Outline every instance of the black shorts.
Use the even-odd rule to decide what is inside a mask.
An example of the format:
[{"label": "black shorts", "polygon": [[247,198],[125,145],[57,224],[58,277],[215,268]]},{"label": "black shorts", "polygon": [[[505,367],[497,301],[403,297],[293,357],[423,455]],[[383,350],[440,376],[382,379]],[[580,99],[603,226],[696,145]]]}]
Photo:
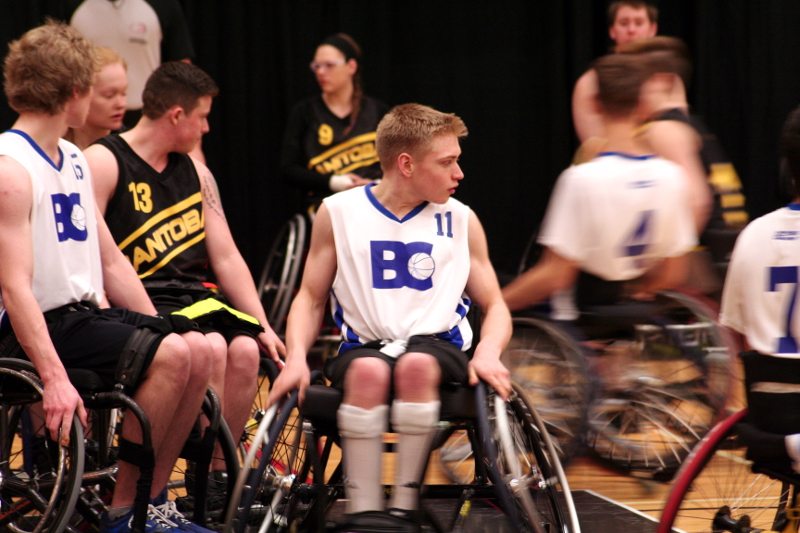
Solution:
[{"label": "black shorts", "polygon": [[[183,310],[196,303],[209,299],[216,300],[228,305],[227,301],[217,292],[206,287],[201,283],[173,283],[145,282],[145,287],[151,299],[159,314],[164,315]],[[264,329],[260,327],[240,319],[230,313],[222,311],[218,311],[209,314],[192,318],[197,324],[200,331],[204,333],[219,332],[229,344],[233,338],[240,335],[255,337]]]},{"label": "black shorts", "polygon": [[[419,352],[431,355],[437,360],[441,371],[441,385],[446,386],[456,386],[466,384],[468,380],[468,358],[467,354],[451,343],[432,336],[411,336],[405,352]],[[379,351],[381,347],[381,342],[376,342],[352,349],[328,359],[325,364],[324,373],[334,387],[343,390],[345,373],[350,363],[355,359],[361,357],[377,357],[385,361],[393,368],[397,360],[403,357],[403,354],[396,358],[387,355]]]},{"label": "black shorts", "polygon": [[[51,340],[65,368],[90,370],[98,374],[104,384],[110,388],[116,383],[116,372],[120,356],[129,339],[136,330],[153,321],[162,319],[119,308],[100,309],[90,304],[75,303],[46,312],[45,317]],[[20,346],[9,324],[5,323],[0,330],[0,349],[4,355],[27,358]],[[145,375],[158,347],[166,332],[161,332],[153,335],[148,345],[144,347],[144,362],[138,381]]]}]

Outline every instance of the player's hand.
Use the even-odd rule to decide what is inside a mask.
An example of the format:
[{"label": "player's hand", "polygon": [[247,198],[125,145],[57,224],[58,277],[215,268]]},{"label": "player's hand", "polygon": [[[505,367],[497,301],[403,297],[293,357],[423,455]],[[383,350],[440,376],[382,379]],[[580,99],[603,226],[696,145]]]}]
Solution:
[{"label": "player's hand", "polygon": [[373,180],[364,178],[356,174],[350,174],[346,175],[351,178],[352,184],[350,188],[369,184],[373,182]]},{"label": "player's hand", "polygon": [[286,356],[286,349],[284,343],[269,325],[266,325],[263,332],[258,335],[257,339],[262,349],[267,352],[272,360],[277,364],[279,368],[283,366],[283,362],[281,358]]},{"label": "player's hand", "polygon": [[310,370],[304,360],[297,362],[289,362],[282,368],[270,389],[267,404],[268,406],[278,401],[288,395],[295,389],[299,389],[299,401],[302,403],[305,397],[306,390],[310,383]]},{"label": "player's hand", "polygon": [[83,427],[87,427],[87,413],[79,394],[67,378],[49,381],[44,387],[43,394],[43,407],[45,414],[45,424],[53,441],[58,441],[60,432],[60,445],[68,446],[71,427],[74,415],[77,411],[79,420]]},{"label": "player's hand", "polygon": [[475,354],[469,363],[468,368],[469,381],[470,385],[476,385],[480,378],[489,385],[500,395],[503,400],[507,400],[512,390],[510,377],[510,373],[507,368],[503,365],[497,356],[483,355],[489,352],[483,352],[479,353],[477,349]]}]

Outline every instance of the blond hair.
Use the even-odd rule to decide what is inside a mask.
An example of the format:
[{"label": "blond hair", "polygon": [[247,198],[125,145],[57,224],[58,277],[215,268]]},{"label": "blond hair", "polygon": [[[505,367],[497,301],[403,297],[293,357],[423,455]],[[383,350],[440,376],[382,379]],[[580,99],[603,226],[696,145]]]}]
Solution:
[{"label": "blond hair", "polygon": [[26,112],[39,112],[51,115],[58,114],[76,91],[80,94],[84,94],[91,89],[95,72],[95,54],[93,45],[75,29],[63,23],[49,20],[44,25],[31,29],[20,38],[9,45],[9,52],[4,62],[4,89],[10,107],[19,113]]},{"label": "blond hair", "polygon": [[419,156],[427,150],[433,138],[442,135],[454,135],[459,138],[467,137],[468,131],[462,119],[455,114],[440,112],[430,107],[414,103],[397,105],[387,113],[380,122],[377,128],[376,139],[376,147],[381,165],[385,172],[389,166],[400,154],[404,152]]},{"label": "blond hair", "polygon": [[123,57],[113,49],[105,46],[95,46],[96,68],[98,72],[108,65],[121,64],[127,72],[127,64]]}]

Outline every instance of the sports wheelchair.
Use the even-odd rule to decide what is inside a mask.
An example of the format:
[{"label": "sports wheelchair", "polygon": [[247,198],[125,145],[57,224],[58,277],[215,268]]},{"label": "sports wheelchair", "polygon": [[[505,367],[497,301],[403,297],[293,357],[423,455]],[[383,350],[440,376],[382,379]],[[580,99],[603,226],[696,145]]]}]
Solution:
[{"label": "sports wheelchair", "polygon": [[285,327],[285,319],[298,282],[305,254],[309,224],[305,215],[298,213],[293,216],[282,226],[270,247],[268,255],[257,284],[257,290],[267,315],[267,319],[276,333],[282,333]]},{"label": "sports wheelchair", "polygon": [[798,432],[800,428],[800,368],[796,359],[782,359],[749,352],[741,354],[744,363],[748,407],[735,412],[717,424],[694,449],[677,474],[663,510],[657,532],[664,533],[674,531],[723,533],[728,532],[744,533],[773,531],[786,533],[800,531],[800,503],[798,499],[800,476],[792,467],[792,462],[786,450],[784,435]]},{"label": "sports wheelchair", "polygon": [[[114,489],[117,457],[138,465],[140,470],[132,531],[143,531],[148,506],[154,461],[149,421],[140,407],[118,387],[110,390],[94,372],[83,370],[68,370],[70,381],[76,386],[90,414],[90,430],[85,436],[76,416],[71,427],[69,445],[61,446],[49,439],[41,415],[42,385],[30,361],[13,358],[0,358],[0,530],[21,533],[76,531],[98,531],[101,514],[106,510]],[[207,476],[194,476],[190,487],[186,486],[185,466],[190,465],[197,472],[207,472],[217,444],[224,457],[227,476],[225,491],[228,495],[238,474],[239,464],[234,443],[223,419],[218,399],[210,390],[202,406],[209,423],[187,442],[168,488],[184,496],[188,490],[192,495],[193,509],[186,515],[197,523],[206,524],[209,517],[206,512]],[[142,427],[143,441],[141,447],[126,450],[119,447],[117,410],[124,410],[126,416],[134,416]]]},{"label": "sports wheelchair", "polygon": [[[457,431],[464,431],[475,451],[474,477],[466,483],[454,485],[423,485],[420,509],[425,513],[425,530],[443,531],[460,530],[481,530],[486,527],[470,522],[481,519],[474,510],[488,504],[503,509],[512,531],[575,532],[580,530],[569,488],[554,445],[541,419],[516,388],[510,400],[505,403],[482,383],[476,387],[443,388],[441,394],[441,425],[431,450],[438,447]],[[259,531],[322,531],[329,527],[336,512],[335,502],[344,495],[342,467],[333,446],[338,442],[336,411],[341,400],[340,391],[324,385],[319,373],[315,372],[303,406],[297,405],[297,393],[270,408],[260,424],[254,440],[259,445],[250,448],[233,491],[225,525],[226,532],[243,532],[253,528]],[[445,513],[432,511],[431,502],[444,499],[454,502]],[[494,517],[491,527],[499,527]]]},{"label": "sports wheelchair", "polygon": [[[552,322],[536,315],[515,317],[513,337],[502,357],[529,403],[535,406],[557,443],[562,461],[566,461],[585,446],[615,467],[631,472],[660,478],[671,477],[691,449],[719,418],[737,382],[734,341],[715,321],[713,311],[699,300],[679,292],[664,292],[654,302],[629,302],[616,305],[585,308],[575,323]],[[458,457],[456,443],[451,441],[442,454],[445,469],[451,472]]]}]

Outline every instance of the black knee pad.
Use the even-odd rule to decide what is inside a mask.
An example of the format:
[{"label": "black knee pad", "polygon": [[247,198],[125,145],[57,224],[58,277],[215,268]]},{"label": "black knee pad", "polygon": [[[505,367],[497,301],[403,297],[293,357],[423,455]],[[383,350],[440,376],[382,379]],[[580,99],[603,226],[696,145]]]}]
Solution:
[{"label": "black knee pad", "polygon": [[132,389],[137,386],[141,377],[143,370],[152,358],[153,354],[161,339],[165,336],[164,332],[153,330],[147,327],[139,327],[131,335],[123,348],[118,361],[115,376],[116,381],[125,387]]}]

